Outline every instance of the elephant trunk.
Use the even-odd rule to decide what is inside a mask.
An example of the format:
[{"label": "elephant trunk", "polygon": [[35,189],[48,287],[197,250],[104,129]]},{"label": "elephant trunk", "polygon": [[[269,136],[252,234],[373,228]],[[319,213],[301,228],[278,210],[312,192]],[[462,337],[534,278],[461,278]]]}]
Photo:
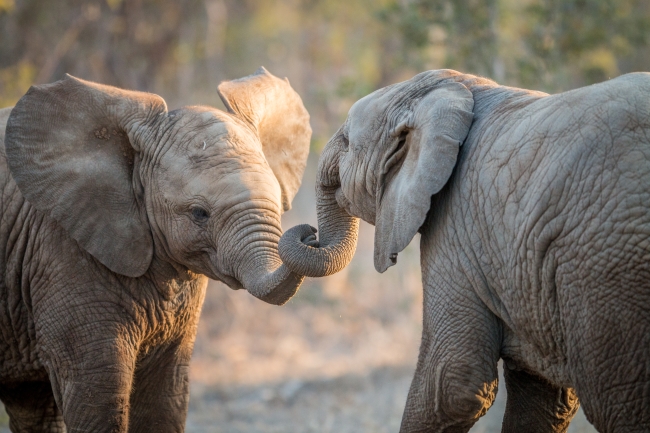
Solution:
[{"label": "elephant trunk", "polygon": [[[230,259],[226,259],[234,273],[235,279],[252,295],[268,303],[276,305],[283,305],[297,292],[305,276],[295,274],[286,266],[282,262],[278,253],[278,242],[282,234],[279,215],[271,221],[266,217],[256,214],[250,219],[250,224],[240,221],[242,225],[237,228],[241,235],[235,245],[246,246],[231,252]],[[261,218],[267,221],[261,222]],[[234,284],[230,287],[238,285]]]},{"label": "elephant trunk", "polygon": [[312,277],[322,277],[338,272],[348,265],[352,258],[356,249],[359,225],[359,219],[350,215],[338,205],[336,198],[336,192],[340,185],[338,166],[341,135],[337,134],[327,145],[320,159],[316,189],[318,226],[320,235],[318,244],[313,246],[305,244],[303,241],[313,236],[315,230],[308,225],[302,225],[296,226],[287,231],[282,237],[279,244],[279,252],[283,262],[297,274]]},{"label": "elephant trunk", "polygon": [[274,269],[262,266],[255,266],[248,272],[243,274],[242,283],[245,289],[254,296],[268,303],[276,305],[283,305],[297,292],[304,278],[304,277],[291,272],[289,268],[284,265],[281,265]]}]

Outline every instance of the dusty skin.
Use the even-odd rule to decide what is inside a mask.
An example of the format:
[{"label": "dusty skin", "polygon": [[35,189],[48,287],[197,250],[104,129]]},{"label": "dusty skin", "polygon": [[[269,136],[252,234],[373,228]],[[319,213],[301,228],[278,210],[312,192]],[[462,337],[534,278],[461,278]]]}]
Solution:
[{"label": "dusty skin", "polygon": [[380,273],[396,263],[399,254],[419,230],[424,294],[424,318],[420,354],[401,424],[401,432],[466,432],[493,404],[498,384],[497,361],[505,359],[504,380],[509,396],[504,417],[503,432],[564,432],[581,404],[588,419],[601,432],[640,432],[650,430],[650,116],[650,73],[628,74],[606,82],[555,95],[501,86],[490,80],[449,70],[426,71],[407,81],[378,90],[355,103],[340,130],[329,140],[320,159],[316,183],[319,241],[314,241],[312,228],[305,224],[286,231],[278,247],[285,264],[298,274],[316,277],[332,274],[346,267],[355,252],[359,218],[375,225],[374,266]]},{"label": "dusty skin", "polygon": [[13,109],[0,110],[0,212],[0,395],[14,432],[58,431],[81,432],[182,432],[188,405],[189,380],[188,369],[208,277],[226,282],[233,289],[243,288],[268,303],[283,304],[296,292],[303,279],[281,264],[276,248],[281,235],[280,214],[288,209],[300,183],[307,156],[311,132],[308,113],[291,85],[262,68],[252,75],[220,84],[219,91],[228,112],[197,106],[168,111],[164,100],[156,95],[123,90],[67,76],[56,83],[32,87]]}]

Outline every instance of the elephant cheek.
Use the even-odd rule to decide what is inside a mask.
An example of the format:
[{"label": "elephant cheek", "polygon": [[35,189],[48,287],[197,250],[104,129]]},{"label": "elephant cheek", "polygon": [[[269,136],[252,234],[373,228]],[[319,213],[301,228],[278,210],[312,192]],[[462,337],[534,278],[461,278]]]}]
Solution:
[{"label": "elephant cheek", "polygon": [[339,188],[338,188],[335,193],[335,197],[338,204],[342,209],[344,209],[350,213],[351,213],[351,210],[352,204],[343,193],[343,191]]},{"label": "elephant cheek", "polygon": [[374,213],[368,212],[364,213],[349,200],[347,198],[340,188],[336,190],[335,197],[337,204],[343,209],[351,216],[362,219],[370,224],[374,224]]},{"label": "elephant cheek", "polygon": [[222,266],[218,265],[224,261],[217,257],[216,250],[214,253],[206,255],[206,259],[203,268],[207,271],[203,272],[208,278],[224,283],[233,290],[240,290],[244,288],[242,284],[235,278],[225,273],[221,270]]}]

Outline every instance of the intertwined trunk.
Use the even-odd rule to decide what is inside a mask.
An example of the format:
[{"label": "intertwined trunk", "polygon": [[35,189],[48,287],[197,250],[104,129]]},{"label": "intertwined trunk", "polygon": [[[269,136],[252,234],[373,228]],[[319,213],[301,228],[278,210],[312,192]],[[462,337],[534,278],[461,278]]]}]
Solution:
[{"label": "intertwined trunk", "polygon": [[318,244],[308,245],[302,242],[313,236],[314,230],[308,225],[300,225],[292,228],[286,232],[280,240],[279,249],[280,256],[285,264],[297,274],[313,277],[320,277],[330,275],[339,271],[349,264],[355,252],[358,234],[359,222],[358,218],[351,216],[338,205],[335,195],[340,185],[338,165],[341,135],[337,134],[327,145],[320,159],[316,189],[318,226],[320,235]]},{"label": "intertwined trunk", "polygon": [[245,268],[241,273],[241,280],[242,284],[247,291],[256,297],[268,303],[276,305],[283,305],[297,292],[304,278],[302,275],[298,275],[290,270],[281,260],[274,248],[267,248],[265,252],[257,259],[248,260],[245,264]]},{"label": "intertwined trunk", "polygon": [[249,293],[265,302],[277,305],[283,305],[296,293],[305,277],[295,273],[283,263],[278,253],[278,243],[282,234],[279,213],[273,217],[253,211],[248,222],[240,221],[236,228],[240,234],[231,246],[226,261],[234,272],[234,276]]}]

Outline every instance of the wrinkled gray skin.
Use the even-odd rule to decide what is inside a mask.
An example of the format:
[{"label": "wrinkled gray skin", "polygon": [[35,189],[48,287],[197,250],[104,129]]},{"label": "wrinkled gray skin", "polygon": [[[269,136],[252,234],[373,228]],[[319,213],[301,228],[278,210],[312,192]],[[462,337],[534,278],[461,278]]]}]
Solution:
[{"label": "wrinkled gray skin", "polygon": [[350,261],[356,244],[358,217],[375,225],[375,267],[381,272],[391,265],[416,232],[420,231],[424,297],[423,335],[419,359],[402,420],[401,432],[465,432],[490,408],[497,390],[497,360],[505,359],[508,396],[503,432],[565,432],[581,401],[588,420],[601,432],[650,431],[650,74],[629,74],[611,81],[555,95],[500,86],[489,80],[448,70],[423,72],[410,80],[377,91],[354,104],[344,125],[330,140],[321,157],[317,185],[320,245],[314,241],[310,226],[298,226],[286,232],[279,243],[280,255],[288,267],[301,274],[320,277],[338,271]]},{"label": "wrinkled gray skin", "polygon": [[33,87],[13,108],[0,111],[1,156],[0,287],[0,397],[9,414],[12,432],[62,432],[102,432],[183,432],[188,402],[188,366],[208,277],[226,282],[232,288],[243,288],[264,301],[281,305],[296,292],[303,278],[290,272],[280,261],[276,247],[281,235],[280,216],[297,191],[305,165],[311,132],[308,114],[287,81],[278,79],[262,68],[249,77],[220,84],[219,90],[229,113],[206,107],[186,107],[169,113],[160,96],[117,89],[69,77],[52,84]]}]

